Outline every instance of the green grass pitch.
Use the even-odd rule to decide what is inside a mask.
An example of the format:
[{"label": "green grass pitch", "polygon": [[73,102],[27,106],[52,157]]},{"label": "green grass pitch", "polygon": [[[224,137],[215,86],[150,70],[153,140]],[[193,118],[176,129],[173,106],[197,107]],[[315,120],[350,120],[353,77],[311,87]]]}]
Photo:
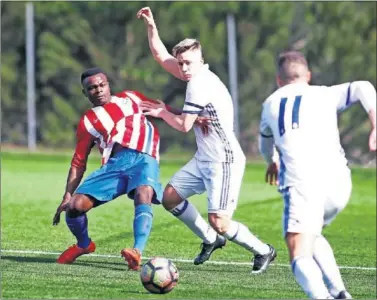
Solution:
[{"label": "green grass pitch", "polygon": [[[177,287],[169,294],[160,296],[147,293],[142,286],[137,272],[128,271],[119,253],[122,248],[132,246],[133,242],[132,224],[133,220],[133,203],[124,196],[89,213],[89,232],[97,247],[96,256],[82,256],[73,265],[59,265],[55,263],[58,253],[75,242],[63,221],[56,227],[52,227],[52,218],[63,193],[70,160],[70,156],[14,154],[3,152],[1,168],[1,278],[2,298],[73,299],[127,299],[134,298],[151,299],[180,298],[188,299],[285,298],[306,298],[296,283],[289,269],[287,251],[281,233],[281,216],[283,202],[275,189],[264,183],[264,164],[249,164],[244,177],[238,208],[233,218],[244,223],[263,240],[274,245],[278,253],[277,259],[265,274],[250,276],[250,253],[234,244],[228,243],[225,248],[214,253],[211,261],[199,266],[194,266],[192,260],[200,250],[200,241],[182,224],[160,206],[155,206],[153,228],[145,253],[145,257],[160,256],[172,258],[180,272],[180,279]],[[332,245],[348,289],[355,298],[376,298],[376,172],[370,169],[353,169],[353,191],[351,200],[348,206],[324,233]],[[166,184],[173,173],[181,167],[184,162],[177,163],[161,160],[162,183]],[[204,216],[206,213],[206,196],[202,195],[191,199]],[[86,174],[98,167],[99,160],[92,158]]]}]

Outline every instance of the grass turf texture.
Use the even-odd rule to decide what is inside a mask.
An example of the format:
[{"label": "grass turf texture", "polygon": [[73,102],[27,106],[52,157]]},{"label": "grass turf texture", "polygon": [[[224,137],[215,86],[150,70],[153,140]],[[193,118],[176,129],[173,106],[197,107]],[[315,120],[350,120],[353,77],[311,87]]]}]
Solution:
[{"label": "grass turf texture", "polygon": [[[159,296],[146,293],[140,282],[139,273],[128,271],[119,254],[120,250],[133,245],[133,203],[124,196],[89,213],[89,233],[97,245],[96,254],[103,254],[109,257],[82,256],[72,265],[59,265],[55,263],[57,254],[46,254],[13,252],[9,250],[59,252],[76,242],[64,223],[64,214],[60,225],[52,227],[52,218],[63,193],[70,160],[70,156],[16,154],[2,153],[1,200],[1,276],[2,298],[35,298],[116,299],[137,298],[149,299],[156,298],[212,299],[259,298],[301,298],[306,297],[296,283],[288,265],[288,255],[281,233],[281,217],[283,202],[275,189],[264,183],[264,164],[248,164],[244,178],[238,208],[233,218],[244,223],[263,240],[275,246],[278,252],[278,258],[265,274],[255,276],[249,275],[251,266],[231,264],[230,262],[247,262],[252,258],[247,251],[230,242],[223,250],[216,251],[211,260],[226,262],[230,264],[206,264],[199,266],[180,261],[175,262],[180,272],[180,279],[177,287],[170,294]],[[341,271],[347,286],[354,298],[376,298],[376,178],[375,169],[353,169],[353,194],[348,206],[324,233],[332,245],[339,265],[350,267],[368,267],[372,269],[345,268]],[[160,256],[192,260],[199,251],[200,240],[196,237],[182,224],[160,206],[154,206],[154,220],[152,232],[144,254],[147,257]],[[169,179],[184,163],[172,163],[164,159],[161,164],[163,185],[167,183]],[[206,212],[206,196],[202,195],[191,199],[204,216]],[[90,160],[86,175],[98,166],[99,160],[95,158]]]}]

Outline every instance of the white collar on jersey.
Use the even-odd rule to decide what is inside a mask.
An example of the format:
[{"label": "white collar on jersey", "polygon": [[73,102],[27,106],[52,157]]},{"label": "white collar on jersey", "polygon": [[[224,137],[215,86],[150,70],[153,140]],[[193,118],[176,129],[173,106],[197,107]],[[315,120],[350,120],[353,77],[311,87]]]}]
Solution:
[{"label": "white collar on jersey", "polygon": [[203,74],[207,71],[209,70],[209,66],[208,64],[204,64],[199,70],[197,74],[193,77],[192,76],[191,81],[193,78],[197,78],[199,76]]},{"label": "white collar on jersey", "polygon": [[286,86],[299,85],[303,85],[307,86],[310,84],[304,81],[295,81],[297,82],[292,82],[285,85]]},{"label": "white collar on jersey", "polygon": [[209,64],[204,64],[199,71],[198,74],[202,73],[207,70],[209,69]]}]

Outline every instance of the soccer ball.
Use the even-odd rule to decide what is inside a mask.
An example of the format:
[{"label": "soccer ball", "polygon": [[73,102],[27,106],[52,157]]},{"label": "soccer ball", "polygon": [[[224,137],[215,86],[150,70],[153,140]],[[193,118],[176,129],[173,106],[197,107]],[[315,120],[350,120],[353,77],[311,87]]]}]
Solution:
[{"label": "soccer ball", "polygon": [[168,259],[159,257],[155,257],[146,262],[142,267],[140,274],[141,281],[146,290],[147,290],[151,293],[158,294],[165,294],[169,292],[177,285],[179,274],[177,269],[173,262]]}]

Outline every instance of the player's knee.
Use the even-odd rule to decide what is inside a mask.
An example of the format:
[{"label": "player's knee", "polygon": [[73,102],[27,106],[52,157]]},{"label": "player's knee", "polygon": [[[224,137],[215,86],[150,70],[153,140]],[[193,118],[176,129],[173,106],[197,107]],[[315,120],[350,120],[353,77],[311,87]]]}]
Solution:
[{"label": "player's knee", "polygon": [[69,208],[69,206],[66,210],[66,216],[70,218],[76,218],[84,214],[84,213],[77,210],[73,208]]},{"label": "player's knee", "polygon": [[93,203],[88,196],[81,194],[75,194],[72,198],[68,205],[66,209],[66,213],[68,217],[73,218],[77,217],[85,213],[90,210],[93,206]]},{"label": "player's knee", "polygon": [[315,237],[315,235],[309,234],[291,232],[287,232],[285,238],[289,252],[290,260],[291,262],[295,257],[300,256],[309,256],[309,257],[313,255],[313,249]]},{"label": "player's knee", "polygon": [[151,186],[145,185],[141,186],[139,186],[135,191],[134,202],[135,200],[135,205],[144,204],[151,204],[153,196],[154,196],[154,190]]},{"label": "player's knee", "polygon": [[217,233],[222,235],[226,233],[227,232],[229,228],[230,220],[226,215],[212,214],[212,213],[208,215],[208,219],[211,226]]},{"label": "player's knee", "polygon": [[173,209],[177,206],[183,201],[176,191],[172,186],[168,184],[164,190],[162,204],[165,209],[169,211]]}]

